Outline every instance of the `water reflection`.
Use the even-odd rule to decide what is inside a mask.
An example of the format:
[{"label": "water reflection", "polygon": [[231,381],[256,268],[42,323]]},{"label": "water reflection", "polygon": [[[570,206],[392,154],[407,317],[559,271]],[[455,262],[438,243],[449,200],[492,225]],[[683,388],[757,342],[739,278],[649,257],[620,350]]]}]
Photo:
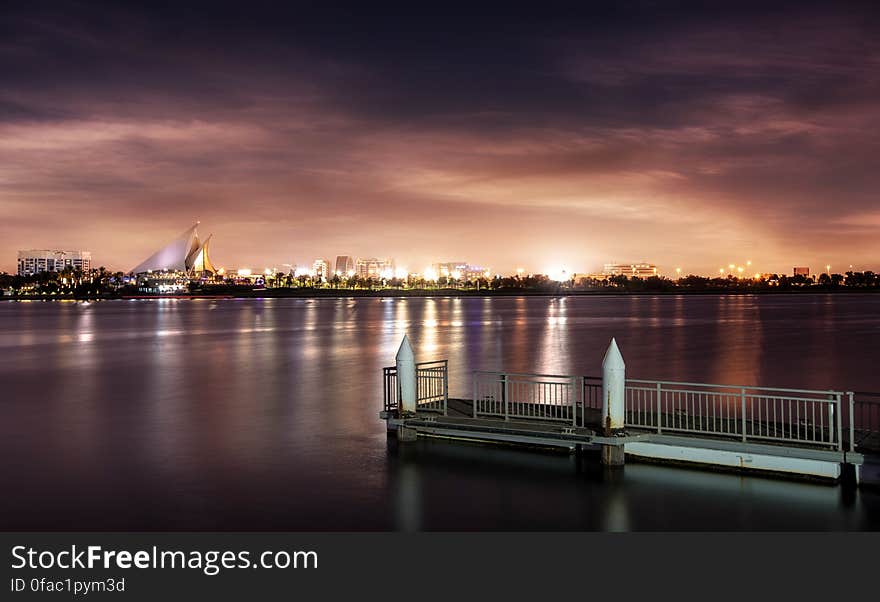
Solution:
[{"label": "water reflection", "polygon": [[391,364],[403,333],[409,333],[420,360],[449,358],[451,395],[470,395],[472,369],[597,374],[609,339],[617,337],[632,377],[876,391],[874,368],[880,330],[880,297],[856,296],[666,297],[366,299],[195,301],[0,304],[0,382],[4,383],[0,429],[0,479],[16,485],[14,494],[0,497],[0,529],[603,529],[876,529],[878,495],[862,491],[846,499],[838,488],[630,464],[616,480],[597,469],[597,463],[558,455],[438,442],[421,442],[407,454],[388,449],[383,424],[376,417],[381,405],[381,367]]}]

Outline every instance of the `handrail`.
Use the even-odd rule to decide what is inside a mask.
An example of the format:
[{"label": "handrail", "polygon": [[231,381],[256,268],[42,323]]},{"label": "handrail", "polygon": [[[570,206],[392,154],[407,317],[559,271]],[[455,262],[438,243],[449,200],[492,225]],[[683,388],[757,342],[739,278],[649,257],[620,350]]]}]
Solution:
[{"label": "handrail", "polygon": [[[479,370],[474,370],[473,374],[508,376],[530,377],[537,378],[548,378],[571,379],[572,375],[549,374],[529,373],[506,372]],[[594,378],[593,376],[588,378]]]},{"label": "handrail", "polygon": [[845,394],[846,392],[832,389],[824,390],[815,389],[811,390],[805,389],[796,389],[772,387],[765,387],[742,385],[737,385],[706,383],[699,383],[676,381],[648,380],[642,379],[634,379],[626,378],[627,383],[649,384],[654,385],[658,384],[665,385],[678,385],[696,387],[733,389],[740,390],[744,388],[750,391],[769,391],[799,393],[806,393],[827,395],[830,394]]}]

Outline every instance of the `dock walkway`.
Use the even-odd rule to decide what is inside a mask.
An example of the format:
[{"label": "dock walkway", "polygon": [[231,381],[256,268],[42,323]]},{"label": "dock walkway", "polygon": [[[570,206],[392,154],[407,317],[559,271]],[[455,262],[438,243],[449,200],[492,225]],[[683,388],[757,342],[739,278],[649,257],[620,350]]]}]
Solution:
[{"label": "dock walkway", "polygon": [[384,402],[380,417],[387,421],[389,431],[403,441],[427,436],[575,449],[601,448],[605,464],[622,464],[625,456],[837,479],[851,475],[858,483],[866,452],[873,455],[880,431],[869,418],[880,417],[880,396],[872,399],[846,391],[789,389],[627,379],[606,373],[601,378],[584,376],[485,372],[473,372],[473,398],[448,398],[448,365],[446,360],[415,363],[405,339],[396,366],[383,368]]}]

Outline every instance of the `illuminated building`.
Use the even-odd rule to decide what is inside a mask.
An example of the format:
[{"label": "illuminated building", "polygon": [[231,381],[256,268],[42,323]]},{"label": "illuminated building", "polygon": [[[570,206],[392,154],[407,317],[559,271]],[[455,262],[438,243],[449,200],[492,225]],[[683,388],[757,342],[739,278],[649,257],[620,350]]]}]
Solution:
[{"label": "illuminated building", "polygon": [[361,278],[386,278],[394,274],[394,263],[392,259],[385,259],[370,258],[366,259],[358,259],[356,262],[356,273]]},{"label": "illuminated building", "polygon": [[489,270],[479,266],[471,265],[463,261],[455,261],[451,262],[432,263],[430,270],[437,277],[441,277],[452,278],[456,280],[463,279],[467,281],[474,280],[483,277],[488,277]]},{"label": "illuminated building", "polygon": [[198,238],[197,223],[131,270],[136,277],[139,291],[154,294],[172,294],[186,291],[192,279],[215,276],[217,272],[209,257],[210,236],[203,241]]},{"label": "illuminated building", "polygon": [[203,242],[199,239],[197,231],[197,223],[130,271],[136,275],[148,273],[168,272],[191,276],[207,274],[213,275],[217,271],[212,264],[209,257],[210,236]]},{"label": "illuminated building", "polygon": [[431,265],[431,270],[440,277],[450,277],[457,273],[462,274],[466,273],[468,266],[467,262],[459,261],[455,261],[453,262],[449,262],[435,263]]},{"label": "illuminated building", "polygon": [[319,278],[326,282],[331,278],[332,273],[330,260],[322,259],[318,259],[313,262],[311,274],[315,277]]},{"label": "illuminated building", "polygon": [[20,250],[18,254],[18,275],[27,276],[42,272],[59,272],[68,267],[78,269],[87,274],[91,269],[91,253],[87,251],[43,250]]},{"label": "illuminated building", "polygon": [[799,276],[810,277],[810,267],[793,267],[793,276]]},{"label": "illuminated building", "polygon": [[645,278],[660,275],[656,265],[648,263],[633,263],[623,264],[609,263],[604,265],[603,274],[606,276],[624,275],[628,277],[634,277]]},{"label": "illuminated building", "polygon": [[354,273],[355,267],[353,257],[340,255],[336,257],[335,268],[335,273],[341,276],[346,276]]}]

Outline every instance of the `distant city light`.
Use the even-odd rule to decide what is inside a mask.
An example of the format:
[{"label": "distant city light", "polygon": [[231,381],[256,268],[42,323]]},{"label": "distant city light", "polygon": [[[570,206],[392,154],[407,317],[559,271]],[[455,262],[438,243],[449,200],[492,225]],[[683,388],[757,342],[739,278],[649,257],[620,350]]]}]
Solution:
[{"label": "distant city light", "polygon": [[237,270],[237,275],[243,277],[247,277],[252,275],[252,270],[247,268],[242,268]]},{"label": "distant city light", "polygon": [[396,278],[401,279],[407,279],[409,274],[408,273],[406,269],[407,268],[400,268],[400,267],[395,269],[394,274]]},{"label": "distant city light", "polygon": [[309,267],[299,266],[294,268],[294,274],[296,277],[305,276],[309,276],[313,274],[313,272]]},{"label": "distant city light", "polygon": [[553,280],[560,282],[566,281],[571,279],[571,275],[565,266],[561,266],[557,268],[550,268],[546,270],[546,274]]},{"label": "distant city light", "polygon": [[437,272],[430,267],[427,267],[423,272],[423,276],[425,280],[432,281],[436,281],[438,277]]}]

